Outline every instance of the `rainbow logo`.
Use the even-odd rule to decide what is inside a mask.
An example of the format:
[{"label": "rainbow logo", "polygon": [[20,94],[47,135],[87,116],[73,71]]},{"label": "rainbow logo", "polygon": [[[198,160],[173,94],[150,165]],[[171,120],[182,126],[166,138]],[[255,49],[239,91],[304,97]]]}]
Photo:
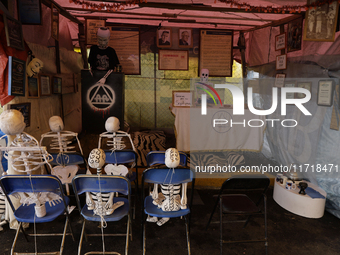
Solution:
[{"label": "rainbow logo", "polygon": [[[217,98],[218,98],[221,105],[222,107],[223,105],[221,99],[219,95],[215,89],[211,86],[207,84],[200,82],[196,82],[199,84],[204,86],[208,88],[216,94]],[[199,87],[197,87],[197,88],[202,90],[208,94],[213,100],[215,104],[216,105],[217,105],[216,101],[212,93],[210,92],[206,89]]]}]

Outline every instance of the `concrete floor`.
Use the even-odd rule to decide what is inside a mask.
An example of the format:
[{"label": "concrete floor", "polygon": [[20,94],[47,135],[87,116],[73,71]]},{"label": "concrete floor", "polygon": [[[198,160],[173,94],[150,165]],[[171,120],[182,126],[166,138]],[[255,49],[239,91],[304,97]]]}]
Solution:
[{"label": "concrete floor", "polygon": [[[280,207],[272,198],[273,190],[268,189],[268,248],[269,254],[288,255],[332,255],[340,254],[340,245],[339,238],[340,220],[327,212],[321,219],[308,219],[293,214]],[[219,254],[219,230],[217,224],[211,225],[206,232],[205,228],[214,202],[213,196],[218,190],[197,189],[194,193],[194,200],[192,209],[191,230],[191,251],[193,255]],[[160,228],[154,223],[147,223],[147,254],[163,254],[172,255],[187,254],[184,221],[180,219],[172,219]],[[242,229],[242,223],[225,226],[224,230],[225,238],[236,238],[240,236],[248,238],[260,238],[264,235],[263,219],[259,217],[253,217],[245,229]],[[251,244],[224,244],[224,254],[236,255],[245,254],[264,254],[264,245],[259,243]],[[136,219],[132,221],[133,239],[129,245],[129,254],[142,254],[141,243],[141,222],[140,201],[137,202],[138,210],[136,214]],[[70,236],[66,238],[64,254],[77,254],[77,250],[82,222],[78,210],[71,213],[72,226],[77,240],[73,242]],[[39,237],[37,241],[38,252],[46,252],[58,249],[61,239],[57,237]],[[0,233],[1,246],[0,254],[10,254],[10,248],[16,231],[8,229],[8,223]],[[105,237],[106,250],[115,250],[124,255],[125,237]],[[102,247],[101,237],[90,237],[88,243],[84,241],[82,254],[91,250],[101,251]],[[16,252],[34,252],[34,240],[32,236],[27,244],[21,233],[19,237]],[[38,234],[47,230],[61,230],[64,222],[61,218],[55,222],[36,226]],[[103,232],[124,232],[126,225],[126,217],[119,222],[110,224]],[[101,233],[97,224],[88,224],[88,232]],[[32,223],[28,230],[33,233],[34,227]]]}]

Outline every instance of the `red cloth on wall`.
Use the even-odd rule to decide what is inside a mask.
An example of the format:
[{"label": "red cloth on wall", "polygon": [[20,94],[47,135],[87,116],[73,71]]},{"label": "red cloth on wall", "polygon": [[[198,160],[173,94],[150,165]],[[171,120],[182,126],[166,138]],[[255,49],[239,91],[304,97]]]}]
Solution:
[{"label": "red cloth on wall", "polygon": [[25,50],[21,51],[11,47],[7,47],[7,43],[5,30],[2,13],[1,9],[0,12],[1,17],[0,22],[0,104],[3,106],[9,102],[15,97],[13,96],[8,95],[8,56],[12,56],[16,58],[20,59],[26,62],[28,55],[29,48],[28,47],[26,43],[25,44]]}]

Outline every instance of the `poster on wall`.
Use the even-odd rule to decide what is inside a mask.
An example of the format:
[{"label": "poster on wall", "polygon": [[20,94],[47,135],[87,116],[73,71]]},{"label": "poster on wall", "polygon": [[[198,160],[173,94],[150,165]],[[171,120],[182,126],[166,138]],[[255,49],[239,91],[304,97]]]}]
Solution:
[{"label": "poster on wall", "polygon": [[161,70],[188,70],[189,68],[189,60],[188,55],[189,55],[187,50],[161,50],[160,48],[158,55],[158,69]]},{"label": "poster on wall", "polygon": [[8,95],[17,96],[25,96],[25,79],[26,75],[25,68],[26,65],[25,61],[23,61],[14,57],[10,56],[8,58]]},{"label": "poster on wall", "polygon": [[97,32],[99,27],[104,27],[105,25],[105,20],[86,19],[86,28],[85,26],[86,32],[86,44],[92,45],[96,45],[97,43]]},{"label": "poster on wall", "polygon": [[41,25],[41,1],[39,0],[21,0],[17,2],[18,8],[18,15],[22,24],[37,25]]},{"label": "poster on wall", "polygon": [[140,38],[139,36],[140,32],[139,27],[127,26],[114,26],[106,25],[110,30],[110,37],[109,46],[113,48],[116,52],[122,67],[121,71],[125,74],[132,75],[140,75]]},{"label": "poster on wall", "polygon": [[53,4],[51,6],[51,37],[58,41],[59,41],[59,11],[57,7]]},{"label": "poster on wall", "polygon": [[209,76],[222,77],[232,77],[232,65],[233,61],[232,57],[233,41],[233,31],[227,30],[208,30],[200,29],[200,45],[199,66],[199,70],[205,69],[209,69]]},{"label": "poster on wall", "polygon": [[13,18],[5,15],[6,14],[3,14],[3,18],[4,22],[7,45],[6,46],[15,48],[19,50],[24,50],[24,42],[22,30],[22,26],[20,22]]},{"label": "poster on wall", "polygon": [[[338,1],[333,1],[333,2],[312,8],[309,9],[306,13],[306,18],[304,27],[303,40],[310,41],[334,41],[337,22],[338,16],[338,10],[339,6]],[[307,3],[309,5],[318,1],[316,0],[308,0]]]},{"label": "poster on wall", "polygon": [[302,17],[288,23],[288,28],[287,51],[290,52],[301,50],[302,34],[302,27],[303,21]]}]

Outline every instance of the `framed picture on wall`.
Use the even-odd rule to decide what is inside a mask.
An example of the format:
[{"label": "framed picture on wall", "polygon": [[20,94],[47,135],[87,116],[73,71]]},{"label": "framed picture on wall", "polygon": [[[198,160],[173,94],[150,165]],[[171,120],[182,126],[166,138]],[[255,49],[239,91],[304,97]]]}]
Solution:
[{"label": "framed picture on wall", "polygon": [[61,94],[62,92],[62,78],[60,77],[53,77],[52,80],[52,86],[53,94]]},{"label": "framed picture on wall", "polygon": [[8,95],[17,96],[25,96],[25,89],[26,73],[25,68],[26,64],[25,61],[16,58],[12,56],[8,56]]},{"label": "framed picture on wall", "polygon": [[[303,40],[310,41],[334,41],[337,22],[339,5],[338,1],[332,1],[334,2],[324,4],[319,6],[318,4],[315,8],[310,8],[307,10],[303,34]],[[315,0],[307,0],[307,6],[318,1]]]},{"label": "framed picture on wall", "polygon": [[53,3],[51,6],[51,37],[58,41],[59,39],[59,10]]},{"label": "framed picture on wall", "polygon": [[281,33],[283,34],[276,35],[275,38],[275,50],[281,50],[286,48],[286,33]]},{"label": "framed picture on wall", "polygon": [[10,109],[14,109],[18,110],[23,114],[24,118],[24,122],[26,123],[26,127],[29,127],[30,125],[31,107],[31,103],[21,103],[19,104],[10,104],[9,107]]},{"label": "framed picture on wall", "polygon": [[40,93],[39,92],[39,85],[38,78],[30,77],[28,77],[27,80],[28,80],[27,85],[27,89],[28,93],[27,97],[30,98],[39,98]]},{"label": "framed picture on wall", "polygon": [[41,25],[41,0],[19,0],[21,1],[17,1],[18,10],[18,14],[20,21],[23,24],[36,25]]},{"label": "framed picture on wall", "polygon": [[44,74],[40,74],[39,76],[40,88],[40,96],[47,96],[51,95],[51,79],[49,75]]},{"label": "framed picture on wall", "polygon": [[19,50],[24,50],[24,42],[21,23],[17,20],[3,14],[3,17],[5,29],[6,38],[7,42],[7,46],[15,48]]},{"label": "framed picture on wall", "polygon": [[157,31],[157,47],[163,48],[166,47],[171,47],[172,45],[172,32],[171,28],[162,28],[158,30]]},{"label": "framed picture on wall", "polygon": [[193,42],[192,29],[184,28],[180,28],[178,31],[179,39],[178,43],[179,47],[184,48],[192,48],[193,46]]},{"label": "framed picture on wall", "polygon": [[188,50],[179,50],[163,49],[159,49],[158,56],[158,69],[161,70],[188,70],[189,68],[189,55]]},{"label": "framed picture on wall", "polygon": [[318,93],[317,104],[320,106],[328,106],[328,107],[332,106],[333,102],[334,88],[334,84],[333,80],[320,80],[318,86]]},{"label": "framed picture on wall", "polygon": [[[298,88],[303,88],[309,90],[312,95],[312,83],[310,82],[298,82],[297,85]],[[295,93],[295,98],[304,98],[307,96],[303,93]]]},{"label": "framed picture on wall", "polygon": [[286,75],[287,74],[282,73],[278,73],[277,75],[276,73],[275,86],[276,87],[283,87]]},{"label": "framed picture on wall", "polygon": [[[294,87],[296,86],[296,82],[295,81],[291,81],[286,83],[285,82],[284,87]],[[295,93],[290,93],[292,92],[288,93],[287,92],[286,97],[288,99],[294,99],[295,95]]]},{"label": "framed picture on wall", "polygon": [[287,48],[287,52],[291,52],[301,50],[302,34],[302,27],[303,21],[302,17],[299,18],[294,20],[288,23],[288,31]]},{"label": "framed picture on wall", "polygon": [[276,70],[283,70],[287,69],[287,55],[285,54],[281,55],[278,55],[276,58]]}]

